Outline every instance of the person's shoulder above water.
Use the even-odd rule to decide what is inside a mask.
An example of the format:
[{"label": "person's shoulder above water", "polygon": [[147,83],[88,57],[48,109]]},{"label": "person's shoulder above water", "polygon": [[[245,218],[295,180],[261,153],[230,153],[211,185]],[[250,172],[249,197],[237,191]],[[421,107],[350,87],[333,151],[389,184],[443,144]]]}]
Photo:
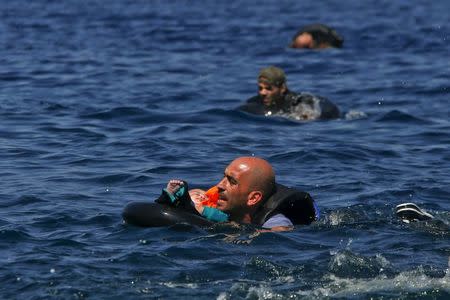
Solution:
[{"label": "person's shoulder above water", "polygon": [[243,104],[238,107],[238,111],[239,110],[252,114],[259,115],[265,115],[266,113],[261,97],[257,95],[250,98]]},{"label": "person's shoulder above water", "polygon": [[323,49],[332,47],[337,48],[341,48],[343,45],[344,39],[332,28],[323,24],[316,23],[318,24],[312,24],[302,27],[294,36],[289,46],[292,48]]},{"label": "person's shoulder above water", "polygon": [[239,110],[253,114],[269,116],[272,115],[277,115],[297,120],[310,120],[329,119],[340,118],[340,113],[338,107],[329,100],[324,97],[314,95],[307,93],[296,93],[288,90],[286,76],[283,70],[273,66],[261,69],[257,80],[258,84],[258,95],[252,97],[246,101],[246,103],[238,107]]}]

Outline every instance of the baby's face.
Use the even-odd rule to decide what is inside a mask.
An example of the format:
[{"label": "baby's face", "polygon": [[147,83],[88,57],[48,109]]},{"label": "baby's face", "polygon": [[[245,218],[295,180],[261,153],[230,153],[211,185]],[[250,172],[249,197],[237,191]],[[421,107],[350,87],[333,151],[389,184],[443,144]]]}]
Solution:
[{"label": "baby's face", "polygon": [[206,194],[205,196],[205,191],[200,189],[191,189],[193,190],[189,190],[189,194],[192,201],[197,204],[202,202],[203,201],[207,199]]}]

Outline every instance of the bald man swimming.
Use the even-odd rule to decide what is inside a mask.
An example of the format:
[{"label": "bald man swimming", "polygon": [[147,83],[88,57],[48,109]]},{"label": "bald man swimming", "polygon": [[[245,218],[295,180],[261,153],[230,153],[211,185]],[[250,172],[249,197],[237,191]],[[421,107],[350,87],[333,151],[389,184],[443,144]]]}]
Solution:
[{"label": "bald man swimming", "polygon": [[[234,160],[226,167],[223,178],[217,185],[219,192],[219,199],[217,202],[217,209],[228,215],[228,221],[254,224],[273,231],[281,231],[292,230],[295,224],[309,224],[319,218],[318,209],[310,195],[307,193],[295,190],[276,183],[275,178],[275,173],[270,163],[263,159],[255,157],[239,157]],[[172,194],[176,193],[177,188],[172,186],[170,190]],[[201,212],[201,208],[196,205],[197,211]],[[181,187],[183,183],[179,181]]]}]

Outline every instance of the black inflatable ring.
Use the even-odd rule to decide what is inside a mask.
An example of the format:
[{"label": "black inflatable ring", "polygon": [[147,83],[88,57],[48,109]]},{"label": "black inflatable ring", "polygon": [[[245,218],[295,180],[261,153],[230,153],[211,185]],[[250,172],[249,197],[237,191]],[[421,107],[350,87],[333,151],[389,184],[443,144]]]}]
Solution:
[{"label": "black inflatable ring", "polygon": [[173,225],[179,223],[186,223],[199,226],[210,226],[214,223],[198,215],[184,211],[184,210],[152,202],[132,202],[127,204],[122,214],[124,221],[129,224],[144,227],[160,227]]}]

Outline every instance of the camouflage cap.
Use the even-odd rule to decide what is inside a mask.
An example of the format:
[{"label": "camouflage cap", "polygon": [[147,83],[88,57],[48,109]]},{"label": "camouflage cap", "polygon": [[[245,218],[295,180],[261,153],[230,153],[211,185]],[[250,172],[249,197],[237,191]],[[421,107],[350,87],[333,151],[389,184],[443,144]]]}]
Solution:
[{"label": "camouflage cap", "polygon": [[269,66],[271,67],[263,68],[260,72],[258,78],[258,82],[263,82],[279,87],[284,83],[286,82],[286,78],[285,74],[283,70],[274,66]]}]

